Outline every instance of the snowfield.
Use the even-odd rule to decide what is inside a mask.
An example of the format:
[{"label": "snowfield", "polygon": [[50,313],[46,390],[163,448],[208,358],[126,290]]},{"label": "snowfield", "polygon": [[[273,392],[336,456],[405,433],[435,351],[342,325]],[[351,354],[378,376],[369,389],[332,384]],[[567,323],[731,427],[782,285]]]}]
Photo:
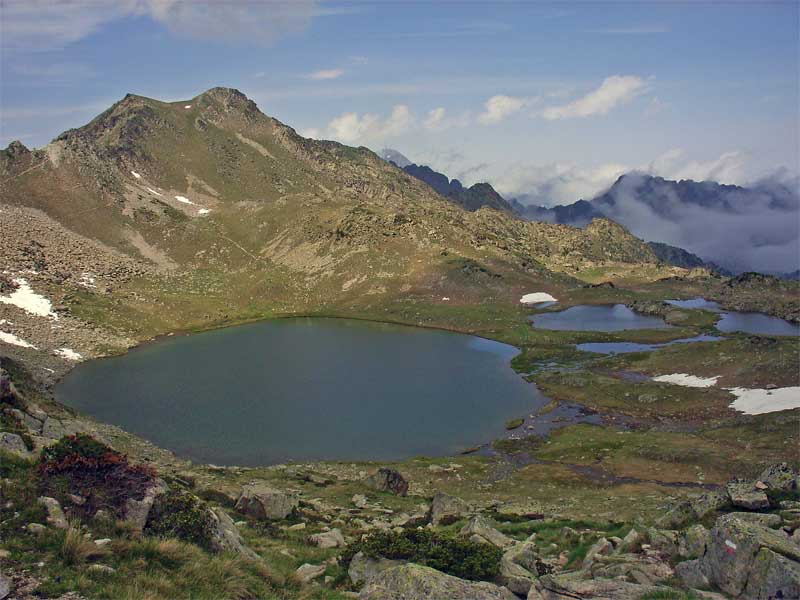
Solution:
[{"label": "snowfield", "polygon": [[737,411],[752,415],[774,412],[796,408],[800,408],[800,386],[780,388],[771,390],[761,389],[732,388],[728,390],[738,398],[730,406]]},{"label": "snowfield", "polygon": [[50,300],[43,296],[34,292],[26,280],[22,278],[18,278],[13,280],[19,287],[13,293],[8,296],[0,296],[0,303],[10,304],[18,307],[33,315],[45,317],[52,317],[55,321],[59,317],[53,312]]},{"label": "snowfield", "polygon": [[64,347],[54,350],[54,354],[63,358],[74,361],[79,361],[83,358],[81,354],[69,348]]},{"label": "snowfield", "polygon": [[706,388],[711,387],[715,385],[720,376],[715,376],[706,378],[682,373],[675,373],[654,377],[653,381],[673,384],[687,387]]},{"label": "snowfield", "polygon": [[21,347],[27,348],[38,349],[28,342],[20,338],[13,334],[2,331],[0,331],[0,341],[13,345]]},{"label": "snowfield", "polygon": [[194,205],[192,201],[185,197],[184,196],[176,195],[175,198],[178,201],[185,204]]},{"label": "snowfield", "polygon": [[544,302],[557,302],[556,298],[549,294],[544,292],[538,292],[534,293],[530,293],[522,296],[519,303],[526,304],[532,304]]}]

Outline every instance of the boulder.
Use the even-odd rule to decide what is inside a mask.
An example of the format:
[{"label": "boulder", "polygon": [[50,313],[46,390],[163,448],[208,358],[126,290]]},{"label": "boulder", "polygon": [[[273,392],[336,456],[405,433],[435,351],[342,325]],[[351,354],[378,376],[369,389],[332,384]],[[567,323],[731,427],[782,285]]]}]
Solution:
[{"label": "boulder", "polygon": [[43,425],[43,421],[40,420],[24,411],[17,409],[10,409],[9,412],[15,416],[32,434],[37,435],[41,433]]},{"label": "boulder", "polygon": [[99,564],[92,564],[87,567],[87,572],[91,573],[104,575],[116,573],[116,569],[107,565]]},{"label": "boulder", "polygon": [[681,544],[679,548],[679,555],[683,557],[689,557],[694,558],[704,556],[711,539],[709,530],[700,524],[696,524],[686,530]]},{"label": "boulder", "polygon": [[766,484],[768,489],[785,492],[790,491],[795,488],[797,474],[786,462],[771,465],[764,470],[757,480]]},{"label": "boulder", "polygon": [[210,520],[212,524],[211,533],[211,547],[216,552],[229,551],[243,556],[250,559],[256,560],[260,558],[256,553],[245,544],[239,532],[230,516],[220,509],[208,509]]},{"label": "boulder", "polygon": [[12,580],[1,573],[0,574],[0,600],[4,600],[9,597],[13,589]]},{"label": "boulder", "polygon": [[538,574],[537,566],[538,558],[535,544],[530,541],[516,544],[506,551],[501,558],[498,577],[496,581],[518,595],[525,596],[529,591]]},{"label": "boulder", "polygon": [[31,454],[28,450],[22,438],[17,434],[6,432],[0,432],[0,450],[25,458],[30,458]]},{"label": "boulder", "polygon": [[731,500],[727,493],[722,491],[710,491],[691,501],[693,510],[696,514],[698,519],[702,519],[711,513],[720,511],[731,507]]},{"label": "boulder", "polygon": [[[669,592],[669,588],[658,586],[644,585],[617,579],[587,578],[587,573],[583,571],[579,571],[553,575],[546,575],[540,578],[531,591],[536,590],[534,597],[538,600],[563,600],[568,599],[595,600],[640,600],[643,596]],[[532,598],[530,592],[527,598]]]},{"label": "boulder", "polygon": [[[712,530],[707,552],[701,560],[701,567],[711,583],[724,592],[734,597],[742,595],[747,585],[748,598],[765,598],[770,597],[763,585],[773,589],[792,589],[800,584],[800,572],[797,568],[800,557],[800,547],[789,540],[785,534],[756,523],[748,522],[731,513],[718,518]],[[788,593],[782,597],[799,597]],[[763,554],[762,549],[770,550]]]},{"label": "boulder", "polygon": [[701,561],[698,559],[694,559],[678,563],[675,568],[676,577],[687,587],[692,588],[705,588],[709,587],[709,581],[703,570]]},{"label": "boulder", "polygon": [[666,557],[672,557],[678,554],[680,542],[679,536],[677,532],[669,530],[663,530],[650,527],[647,531],[647,537],[652,548],[661,554]]},{"label": "boulder", "polygon": [[163,480],[157,479],[154,484],[147,489],[142,499],[128,498],[125,503],[124,508],[124,520],[130,522],[136,533],[141,533],[144,529],[151,509],[157,496],[164,493],[167,489],[165,482]]},{"label": "boulder", "polygon": [[363,508],[367,506],[367,499],[365,495],[360,494],[356,494],[352,496],[351,500],[354,506],[358,508]]},{"label": "boulder", "polygon": [[674,571],[668,562],[656,557],[638,554],[624,553],[625,554],[601,555],[596,555],[594,560],[586,571],[592,578],[607,579],[617,579],[643,585],[653,585],[674,575]]},{"label": "boulder", "polygon": [[338,529],[329,530],[331,531],[315,534],[309,536],[309,541],[317,546],[321,548],[326,548],[345,547],[346,542],[340,530]]},{"label": "boulder", "polygon": [[679,529],[690,523],[695,522],[698,518],[691,501],[683,501],[676,504],[665,514],[656,521],[656,527],[663,529]]},{"label": "boulder", "polygon": [[301,583],[308,583],[324,574],[327,568],[325,564],[316,565],[305,563],[296,569],[295,576]]},{"label": "boulder", "polygon": [[763,490],[756,488],[753,482],[729,482],[726,488],[733,506],[743,508],[750,510],[759,510],[768,508],[770,504],[767,495]]},{"label": "boulder", "polygon": [[800,598],[800,562],[790,559],[767,548],[761,548],[755,557],[742,597],[747,598],[765,599],[794,598]]},{"label": "boulder", "polygon": [[517,600],[516,596],[507,589],[485,582],[474,582],[460,579],[421,565],[407,564],[388,569],[373,577],[361,591],[358,597],[361,600],[430,600],[434,599],[449,600]]},{"label": "boulder", "polygon": [[640,548],[642,541],[642,537],[635,529],[631,529],[622,540],[622,541],[618,549],[623,552],[632,552],[637,550]]},{"label": "boulder", "polygon": [[445,525],[461,519],[471,511],[471,507],[466,502],[459,498],[440,491],[437,491],[432,501],[428,517],[430,523],[435,526],[440,525]]},{"label": "boulder", "polygon": [[582,564],[583,568],[588,568],[598,555],[607,555],[612,553],[614,549],[612,545],[606,538],[602,537],[594,543],[588,550]]},{"label": "boulder", "polygon": [[386,491],[401,496],[407,496],[409,485],[407,481],[397,470],[386,468],[381,468],[375,473],[364,480],[365,485],[373,489],[380,491]]},{"label": "boulder", "polygon": [[513,544],[514,540],[506,536],[492,527],[486,518],[479,516],[474,516],[468,522],[460,531],[460,534],[469,536],[476,535],[481,537],[491,544],[501,548]]},{"label": "boulder", "polygon": [[366,583],[382,572],[388,569],[405,564],[407,561],[389,559],[381,557],[376,559],[371,558],[367,556],[362,552],[358,552],[351,560],[348,570],[348,576],[353,584]]},{"label": "boulder", "polygon": [[37,502],[45,507],[47,512],[46,522],[50,525],[59,529],[67,529],[69,524],[59,502],[54,498],[42,496],[38,498]]},{"label": "boulder", "polygon": [[728,513],[738,519],[773,529],[779,527],[782,523],[782,519],[779,514],[767,513],[736,512]]},{"label": "boulder", "polygon": [[255,483],[244,486],[235,506],[236,510],[260,520],[275,520],[287,518],[299,505],[299,498],[296,494],[275,489],[267,485]]}]

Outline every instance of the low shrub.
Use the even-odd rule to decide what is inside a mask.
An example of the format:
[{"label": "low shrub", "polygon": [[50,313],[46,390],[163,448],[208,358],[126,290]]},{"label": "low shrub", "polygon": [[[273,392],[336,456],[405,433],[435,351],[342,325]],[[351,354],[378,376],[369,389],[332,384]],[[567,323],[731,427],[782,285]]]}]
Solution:
[{"label": "low shrub", "polygon": [[69,493],[83,496],[87,501],[76,509],[91,517],[100,509],[110,510],[118,516],[122,516],[122,510],[128,498],[141,499],[155,478],[155,471],[149,467],[130,464],[126,456],[114,450],[87,434],[80,433],[63,437],[43,450],[38,469],[41,491],[60,499]]},{"label": "low shrub", "polygon": [[502,550],[492,545],[474,542],[463,536],[426,530],[414,530],[399,532],[378,532],[348,547],[342,557],[343,564],[347,565],[355,554],[360,551],[372,558],[400,559],[424,565],[463,579],[492,581],[498,574]]},{"label": "low shrub", "polygon": [[157,496],[148,517],[145,531],[150,534],[165,537],[174,537],[197,545],[206,549],[210,549],[213,523],[207,508],[201,500],[189,493],[181,490],[171,490],[164,494]]}]

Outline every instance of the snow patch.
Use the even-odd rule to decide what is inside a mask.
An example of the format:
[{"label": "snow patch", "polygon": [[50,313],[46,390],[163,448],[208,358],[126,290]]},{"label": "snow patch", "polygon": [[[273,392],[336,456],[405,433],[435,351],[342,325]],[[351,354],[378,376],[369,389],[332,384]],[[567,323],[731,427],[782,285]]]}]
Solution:
[{"label": "snow patch", "polygon": [[50,317],[57,321],[58,317],[53,311],[51,301],[43,296],[34,292],[26,280],[22,278],[18,278],[13,281],[19,286],[13,293],[8,296],[0,296],[0,303],[15,305],[29,313],[37,316]]},{"label": "snow patch", "polygon": [[658,376],[653,378],[653,381],[669,383],[686,387],[703,388],[711,387],[715,385],[720,376],[716,376],[705,378],[683,373],[676,373]]},{"label": "snow patch", "polygon": [[131,171],[131,174],[137,179],[141,179],[141,175],[138,173],[134,171]]},{"label": "snow patch", "polygon": [[520,303],[525,304],[533,304],[543,302],[557,302],[556,298],[549,294],[544,292],[538,292],[534,293],[530,293],[525,295],[520,299]]},{"label": "snow patch", "polygon": [[800,408],[800,386],[794,386],[769,390],[763,389],[732,388],[728,389],[737,398],[730,406],[737,411],[753,415],[779,411],[796,408]]},{"label": "snow patch", "polygon": [[13,345],[21,347],[27,348],[38,349],[28,342],[20,338],[13,334],[2,331],[0,331],[0,341]]},{"label": "snow patch", "polygon": [[151,193],[153,194],[161,197],[163,195],[157,191],[152,189],[148,187],[144,188]]},{"label": "snow patch", "polygon": [[69,348],[64,347],[54,350],[54,354],[63,358],[74,361],[79,361],[83,358],[81,354]]},{"label": "snow patch", "polygon": [[210,209],[202,208],[198,210],[198,215],[205,215],[210,213],[211,212]]},{"label": "snow patch", "polygon": [[185,204],[194,205],[194,202],[183,196],[177,195],[176,194],[175,199],[178,201]]},{"label": "snow patch", "polygon": [[185,109],[189,109],[193,106],[189,105],[185,105],[184,107]]}]

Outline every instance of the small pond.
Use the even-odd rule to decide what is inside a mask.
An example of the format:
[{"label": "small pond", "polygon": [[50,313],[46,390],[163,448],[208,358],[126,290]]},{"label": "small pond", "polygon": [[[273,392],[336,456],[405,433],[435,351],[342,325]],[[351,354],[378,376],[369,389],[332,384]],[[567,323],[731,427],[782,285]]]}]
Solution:
[{"label": "small pond", "polygon": [[605,354],[615,354],[639,352],[651,351],[668,346],[676,344],[720,341],[721,337],[703,334],[695,337],[679,339],[664,343],[652,344],[648,344],[629,342],[608,342],[588,343],[576,344],[577,349],[584,351]]},{"label": "small pond", "polygon": [[600,331],[605,332],[638,329],[660,329],[670,327],[661,318],[639,314],[622,304],[612,305],[582,305],[574,306],[562,311],[539,314],[529,317],[535,328],[554,330],[585,331]]},{"label": "small pond", "polygon": [[796,336],[800,335],[800,326],[780,318],[756,312],[724,311],[717,302],[707,300],[701,297],[685,300],[667,300],[666,302],[677,307],[692,309],[701,309],[723,314],[721,318],[716,324],[716,328],[720,331],[728,333],[739,332],[761,335]]},{"label": "small pond", "polygon": [[285,319],[255,323],[192,335],[170,337],[135,348],[123,356],[87,362],[76,367],[56,386],[56,397],[61,402],[137,434],[184,457],[217,464],[260,465],[294,460],[333,459],[399,459],[420,455],[449,455],[505,435],[505,421],[539,410],[548,400],[510,368],[509,361],[519,352],[514,347],[476,337],[426,329],[341,319]]}]

